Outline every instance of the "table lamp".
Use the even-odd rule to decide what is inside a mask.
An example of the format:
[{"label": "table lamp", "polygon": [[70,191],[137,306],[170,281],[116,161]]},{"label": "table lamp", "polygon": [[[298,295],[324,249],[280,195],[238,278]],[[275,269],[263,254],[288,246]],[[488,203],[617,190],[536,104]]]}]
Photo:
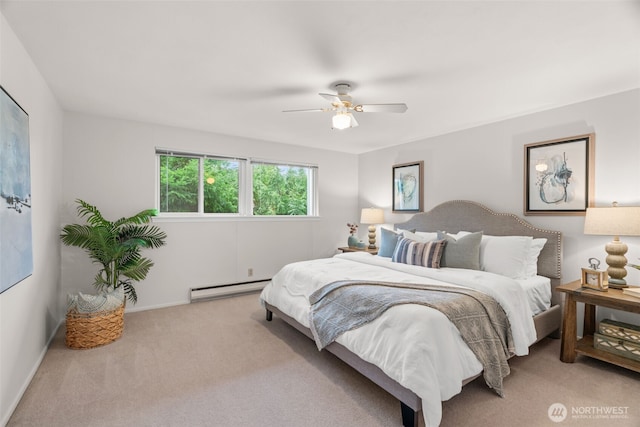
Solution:
[{"label": "table lamp", "polygon": [[361,224],[369,224],[368,230],[369,244],[368,249],[375,249],[376,247],[375,243],[376,239],[376,224],[382,224],[384,221],[384,214],[382,209],[376,208],[363,208],[361,212]]},{"label": "table lamp", "polygon": [[612,207],[599,207],[587,208],[584,227],[584,233],[591,235],[610,235],[614,236],[612,241],[605,246],[605,250],[607,254],[606,261],[608,266],[607,271],[609,278],[609,287],[614,288],[623,288],[628,287],[624,278],[627,274],[625,267],[627,264],[626,254],[628,247],[625,243],[621,242],[619,236],[640,236],[640,207],[619,207],[615,201]]}]

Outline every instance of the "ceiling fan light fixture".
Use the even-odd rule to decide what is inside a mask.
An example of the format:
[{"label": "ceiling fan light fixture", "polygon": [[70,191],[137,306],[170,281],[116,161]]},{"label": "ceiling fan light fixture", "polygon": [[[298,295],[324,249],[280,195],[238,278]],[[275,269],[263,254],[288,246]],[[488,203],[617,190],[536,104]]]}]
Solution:
[{"label": "ceiling fan light fixture", "polygon": [[332,129],[342,130],[360,126],[352,112],[363,113],[404,113],[407,109],[406,104],[402,103],[372,104],[354,104],[351,95],[347,92],[351,89],[351,85],[344,83],[335,84],[337,94],[319,93],[321,97],[330,102],[330,108],[293,110],[284,110],[284,112],[329,112],[333,113],[332,120]]},{"label": "ceiling fan light fixture", "polygon": [[351,113],[337,112],[332,118],[332,128],[341,130],[346,129],[352,127],[352,117]]}]

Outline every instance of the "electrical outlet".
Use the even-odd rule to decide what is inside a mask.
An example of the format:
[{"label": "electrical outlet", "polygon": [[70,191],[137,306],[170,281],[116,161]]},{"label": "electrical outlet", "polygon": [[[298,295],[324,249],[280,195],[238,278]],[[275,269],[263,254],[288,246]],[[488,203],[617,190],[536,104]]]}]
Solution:
[{"label": "electrical outlet", "polygon": [[248,277],[252,277],[253,275],[253,268],[249,268],[247,273],[248,275]]}]

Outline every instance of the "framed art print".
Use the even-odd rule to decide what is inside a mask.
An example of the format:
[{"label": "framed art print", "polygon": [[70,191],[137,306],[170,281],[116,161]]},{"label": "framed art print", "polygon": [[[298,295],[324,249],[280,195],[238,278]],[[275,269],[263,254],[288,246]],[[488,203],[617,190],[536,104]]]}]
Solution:
[{"label": "framed art print", "polygon": [[423,161],[394,165],[392,168],[392,184],[393,188],[392,199],[392,211],[400,213],[411,212],[423,212]]},{"label": "framed art print", "polygon": [[594,183],[594,154],[595,134],[588,134],[530,144],[524,146],[524,215],[585,215],[587,207],[593,205]]},{"label": "framed art print", "polygon": [[12,97],[0,85],[0,271],[0,293],[4,292],[33,273],[32,238],[31,198],[29,130],[28,115]]}]

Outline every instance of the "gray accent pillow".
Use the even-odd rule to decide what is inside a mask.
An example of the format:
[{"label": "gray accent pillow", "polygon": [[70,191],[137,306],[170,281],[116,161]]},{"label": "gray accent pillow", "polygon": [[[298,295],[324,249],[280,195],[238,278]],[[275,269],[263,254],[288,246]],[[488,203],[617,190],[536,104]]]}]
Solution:
[{"label": "gray accent pillow", "polygon": [[457,239],[443,232],[438,232],[438,240],[444,239],[447,241],[440,262],[440,267],[447,267],[480,270],[480,248],[483,232],[480,231],[463,236]]},{"label": "gray accent pillow", "polygon": [[391,230],[385,228],[381,228],[381,240],[379,249],[377,255],[383,257],[392,257],[394,251],[398,240],[402,237],[401,234],[395,232]]}]

